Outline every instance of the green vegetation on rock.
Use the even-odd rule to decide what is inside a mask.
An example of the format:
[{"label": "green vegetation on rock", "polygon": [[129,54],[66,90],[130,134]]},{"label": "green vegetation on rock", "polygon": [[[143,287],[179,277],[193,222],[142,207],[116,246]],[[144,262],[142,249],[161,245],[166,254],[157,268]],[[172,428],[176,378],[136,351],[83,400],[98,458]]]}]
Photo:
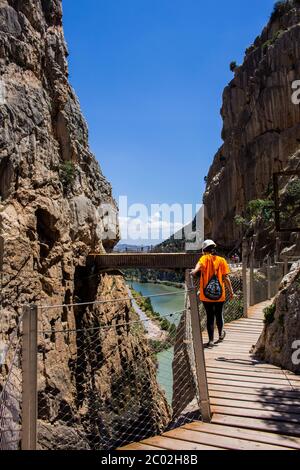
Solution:
[{"label": "green vegetation on rock", "polygon": [[264,309],[264,323],[267,325],[269,325],[273,323],[275,318],[276,306],[277,305],[273,304]]},{"label": "green vegetation on rock", "polygon": [[66,161],[60,165],[59,174],[60,180],[65,190],[66,190],[70,189],[73,185],[75,181],[76,175],[76,168],[73,162],[71,161]]},{"label": "green vegetation on rock", "polygon": [[244,215],[237,214],[234,219],[236,225],[242,228],[242,229],[246,236],[249,230],[253,229],[257,222],[261,222],[266,226],[273,222],[274,222],[274,211],[275,209],[273,200],[269,199],[257,199],[249,202],[246,211]]}]

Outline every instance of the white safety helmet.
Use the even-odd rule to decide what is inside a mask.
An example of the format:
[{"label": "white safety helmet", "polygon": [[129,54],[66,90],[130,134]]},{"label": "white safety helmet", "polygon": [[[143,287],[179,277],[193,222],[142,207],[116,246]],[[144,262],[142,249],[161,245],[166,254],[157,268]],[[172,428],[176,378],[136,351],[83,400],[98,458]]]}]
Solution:
[{"label": "white safety helmet", "polygon": [[202,249],[204,251],[209,247],[211,246],[216,247],[216,243],[212,240],[207,240],[203,242]]}]

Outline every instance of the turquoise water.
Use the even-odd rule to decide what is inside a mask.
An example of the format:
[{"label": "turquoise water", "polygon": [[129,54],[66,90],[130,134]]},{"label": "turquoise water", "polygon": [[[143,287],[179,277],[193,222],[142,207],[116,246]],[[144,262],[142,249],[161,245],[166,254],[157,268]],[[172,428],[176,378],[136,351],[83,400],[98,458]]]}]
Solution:
[{"label": "turquoise water", "polygon": [[175,287],[162,285],[162,284],[145,283],[135,282],[129,281],[128,285],[132,286],[134,290],[141,293],[143,296],[147,296],[161,294],[168,294],[172,293],[177,295],[173,295],[164,297],[157,297],[151,298],[151,301],[154,311],[158,312],[162,316],[168,316],[169,321],[178,325],[181,316],[179,313],[173,316],[169,316],[174,312],[178,312],[184,310],[185,297],[185,293],[184,289],[179,289]]},{"label": "turquoise water", "polygon": [[[181,316],[179,313],[175,315],[171,316],[173,312],[178,312],[184,310],[185,300],[185,293],[184,289],[179,289],[171,286],[167,286],[160,284],[132,282],[131,280],[128,285],[138,292],[139,292],[144,296],[171,293],[177,294],[175,295],[163,297],[157,297],[151,298],[152,308],[163,316],[167,315],[167,319],[178,326]],[[174,349],[173,347],[162,352],[157,355],[158,362],[157,379],[162,389],[164,390],[169,404],[172,404],[173,384],[172,364],[174,355]]]},{"label": "turquoise water", "polygon": [[157,358],[159,366],[157,372],[157,380],[160,386],[165,392],[167,400],[170,405],[172,404],[173,388],[173,379],[172,364],[174,356],[174,347],[157,354]]}]

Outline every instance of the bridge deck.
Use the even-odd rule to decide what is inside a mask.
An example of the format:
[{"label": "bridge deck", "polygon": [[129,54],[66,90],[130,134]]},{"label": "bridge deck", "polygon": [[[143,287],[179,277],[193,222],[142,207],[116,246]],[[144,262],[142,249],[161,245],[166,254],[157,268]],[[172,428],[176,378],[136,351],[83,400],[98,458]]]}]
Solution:
[{"label": "bridge deck", "polygon": [[109,254],[91,254],[88,258],[88,263],[100,271],[107,269],[138,268],[144,268],[162,270],[191,269],[195,267],[200,257],[200,253],[111,253]]},{"label": "bridge deck", "polygon": [[[227,334],[225,342],[205,352],[209,386],[209,391],[213,415],[212,422],[208,424],[200,422],[195,422],[153,438],[123,447],[122,450],[229,450],[269,450],[300,449],[300,377],[274,366],[255,360],[249,352],[258,339],[263,327],[263,309],[267,303],[263,303],[249,309],[249,319],[241,319],[226,326]],[[204,342],[208,338],[204,333]]]}]

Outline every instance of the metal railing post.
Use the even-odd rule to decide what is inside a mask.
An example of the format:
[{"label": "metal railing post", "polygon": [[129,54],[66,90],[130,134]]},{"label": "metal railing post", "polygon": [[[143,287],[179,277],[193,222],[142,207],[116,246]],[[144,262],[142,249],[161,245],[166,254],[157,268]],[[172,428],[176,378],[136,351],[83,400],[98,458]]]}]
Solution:
[{"label": "metal railing post", "polygon": [[281,242],[279,237],[276,237],[276,253],[275,257],[276,255],[275,263],[280,261],[280,250]]},{"label": "metal railing post", "polygon": [[204,422],[211,423],[211,412],[206,369],[202,332],[199,310],[199,303],[196,289],[194,285],[193,278],[189,270],[186,270],[186,283],[190,303],[193,345],[194,347],[197,383],[200,397],[200,403],[202,419]]},{"label": "metal railing post", "polygon": [[247,275],[248,255],[248,245],[246,240],[243,241],[242,252],[242,262],[243,266],[242,270],[243,284],[243,306],[244,318],[248,318],[248,280]]},{"label": "metal railing post", "polygon": [[253,306],[255,302],[254,301],[254,252],[255,251],[251,250],[250,257],[250,306]]},{"label": "metal railing post", "polygon": [[271,286],[271,258],[272,257],[268,256],[267,261],[267,276],[268,294],[268,299],[269,301],[272,297]]},{"label": "metal railing post", "polygon": [[22,376],[23,380],[22,387],[22,439],[21,444],[22,450],[36,450],[37,446],[37,323],[38,311],[37,306],[33,305],[33,306],[24,307],[23,324],[22,366]]},{"label": "metal railing post", "polygon": [[284,276],[286,276],[287,275],[289,271],[288,259],[287,255],[284,259]]}]

